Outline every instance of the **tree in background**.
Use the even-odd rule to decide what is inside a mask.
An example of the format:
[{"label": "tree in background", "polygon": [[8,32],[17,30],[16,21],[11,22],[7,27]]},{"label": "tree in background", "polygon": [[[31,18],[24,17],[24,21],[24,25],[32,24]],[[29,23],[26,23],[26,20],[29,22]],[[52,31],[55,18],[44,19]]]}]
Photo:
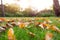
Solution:
[{"label": "tree in background", "polygon": [[19,5],[15,4],[6,4],[4,8],[5,8],[5,12],[12,13],[16,13],[20,11],[20,9]]},{"label": "tree in background", "polygon": [[56,15],[56,16],[60,16],[60,10],[59,1],[57,0],[53,0],[53,8]]},{"label": "tree in background", "polygon": [[1,16],[4,17],[5,17],[4,9],[3,0],[1,0],[1,12],[2,12]]},{"label": "tree in background", "polygon": [[33,10],[31,9],[33,8],[30,7],[26,8],[22,13],[25,15],[23,16],[32,17],[36,16],[36,14],[37,10]]},{"label": "tree in background", "polygon": [[[10,16],[10,17],[18,15],[16,16],[19,16],[21,12],[20,11],[20,6],[16,4],[6,4],[2,6],[4,6],[5,13],[4,11],[5,15],[6,16]],[[2,11],[0,8],[0,17],[1,15],[1,11]],[[0,7],[1,8],[1,4]]]}]

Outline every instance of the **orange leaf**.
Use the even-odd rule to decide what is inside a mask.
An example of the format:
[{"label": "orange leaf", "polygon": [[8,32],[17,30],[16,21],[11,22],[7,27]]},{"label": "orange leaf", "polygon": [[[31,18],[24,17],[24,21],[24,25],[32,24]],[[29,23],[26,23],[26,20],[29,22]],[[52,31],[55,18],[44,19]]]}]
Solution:
[{"label": "orange leaf", "polygon": [[53,34],[48,32],[47,31],[45,38],[45,40],[52,40],[53,36]]}]

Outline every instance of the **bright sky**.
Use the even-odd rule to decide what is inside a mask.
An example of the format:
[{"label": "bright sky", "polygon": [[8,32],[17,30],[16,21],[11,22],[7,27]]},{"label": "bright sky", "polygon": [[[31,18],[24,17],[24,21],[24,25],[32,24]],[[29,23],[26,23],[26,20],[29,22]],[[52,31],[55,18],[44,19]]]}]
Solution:
[{"label": "bright sky", "polygon": [[30,6],[31,7],[34,9],[41,10],[45,9],[45,8],[49,9],[52,5],[53,4],[53,0],[19,0],[21,1],[13,0],[3,0],[4,4],[7,3],[11,4],[12,3],[16,3],[20,5],[22,9],[23,8],[24,9]]}]

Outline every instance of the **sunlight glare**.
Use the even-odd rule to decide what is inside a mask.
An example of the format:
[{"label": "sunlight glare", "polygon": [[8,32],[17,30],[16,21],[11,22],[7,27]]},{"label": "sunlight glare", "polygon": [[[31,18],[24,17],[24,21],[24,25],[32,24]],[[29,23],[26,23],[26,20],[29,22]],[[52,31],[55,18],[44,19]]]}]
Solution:
[{"label": "sunlight glare", "polygon": [[39,11],[45,9],[45,8],[49,9],[50,7],[51,5],[52,7],[53,1],[51,0],[28,0],[30,1],[26,0],[20,0],[19,5],[20,3],[20,6],[24,9],[30,6],[31,8]]},{"label": "sunlight glare", "polygon": [[21,1],[16,3],[19,4],[22,9],[23,7],[23,10],[29,6],[29,4],[28,0],[19,0]]},{"label": "sunlight glare", "polygon": [[53,4],[52,0],[32,0],[30,5],[34,8],[38,10],[42,10],[46,8],[48,8]]},{"label": "sunlight glare", "polygon": [[41,10],[45,9],[45,8],[49,9],[51,5],[52,6],[53,5],[53,1],[51,0],[22,0],[18,1],[10,0],[4,0],[4,3],[9,3],[7,4],[15,3],[20,5],[20,7],[24,9],[29,7],[29,5],[32,9],[40,11]]}]

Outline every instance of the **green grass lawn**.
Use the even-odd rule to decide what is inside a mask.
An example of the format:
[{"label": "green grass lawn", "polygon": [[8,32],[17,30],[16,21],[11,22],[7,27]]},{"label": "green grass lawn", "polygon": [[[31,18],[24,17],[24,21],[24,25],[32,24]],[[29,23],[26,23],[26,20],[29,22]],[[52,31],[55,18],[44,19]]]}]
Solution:
[{"label": "green grass lawn", "polygon": [[[48,31],[52,33],[53,33],[54,37],[53,35],[53,40],[60,40],[60,33],[59,33],[55,31],[44,29],[43,31],[43,29],[39,27],[35,27],[35,26],[36,25],[32,24],[27,27],[31,27],[29,28],[23,28],[25,29],[20,28],[17,26],[13,27],[14,33],[16,40],[44,40],[47,30]],[[50,18],[48,19],[52,21],[52,24],[49,25],[56,25],[59,29],[60,27],[60,21],[56,20],[57,17],[49,17]],[[0,33],[0,40],[8,40],[7,33],[8,29],[4,32]],[[34,37],[28,34],[28,32],[31,32],[35,34],[35,36]],[[43,22],[43,20],[36,20],[39,22]],[[49,18],[47,17],[45,17],[43,18]],[[8,19],[8,18],[7,17],[7,19]]]}]

